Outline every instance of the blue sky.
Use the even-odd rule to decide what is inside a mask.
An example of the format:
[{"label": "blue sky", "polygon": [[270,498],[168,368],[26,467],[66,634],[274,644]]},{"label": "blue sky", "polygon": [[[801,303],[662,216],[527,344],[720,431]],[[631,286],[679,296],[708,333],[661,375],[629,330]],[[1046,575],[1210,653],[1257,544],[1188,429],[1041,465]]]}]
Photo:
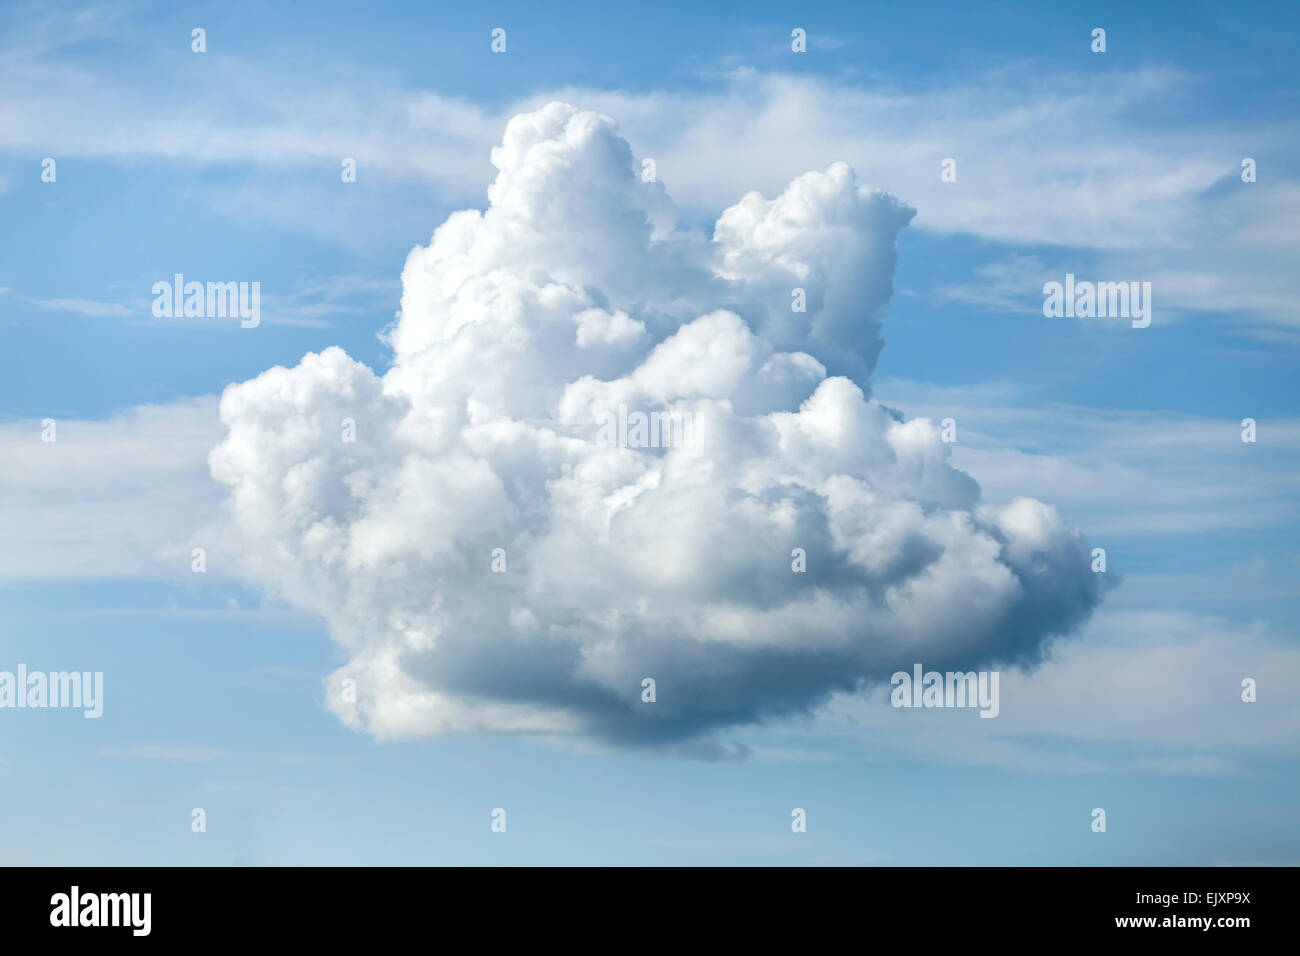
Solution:
[{"label": "blue sky", "polygon": [[[0,859],[13,863],[316,864],[1226,864],[1300,862],[1297,488],[1300,206],[1296,8],[1287,4],[1008,4],[630,5],[312,5],[5,3],[0,17],[0,473],[0,669],[103,670],[106,712],[96,721],[71,711],[0,711]],[[556,99],[612,117],[636,157],[653,156],[681,230],[707,239],[719,214],[751,189],[774,198],[795,177],[838,161],[917,210],[901,233],[871,394],[904,414],[958,422],[949,462],[975,479],[990,505],[1032,495],[1105,550],[1116,585],[1035,671],[1004,672],[1001,717],[891,710],[879,686],[839,696],[804,713],[724,729],[749,758],[717,761],[573,736],[489,731],[392,739],[343,725],[326,704],[323,679],[348,659],[325,618],[231,558],[190,574],[189,546],[220,518],[225,489],[210,476],[207,455],[226,435],[215,404],[224,388],[336,345],[380,375],[393,356],[378,334],[395,320],[407,255],[458,209],[486,209],[492,150],[510,119]],[[262,324],[152,317],[150,286],[173,275],[261,281]],[[1153,324],[1043,317],[1041,283],[1065,275],[1154,283]],[[39,442],[42,418],[58,420],[57,456]],[[808,833],[790,833],[790,808],[807,808]],[[357,183],[340,183],[340,158],[357,157]],[[508,808],[508,833],[489,831],[491,808]],[[1107,808],[1108,832],[1090,832],[1091,808]],[[790,52],[791,28],[807,30],[808,53]],[[492,28],[507,29],[507,53],[489,52]],[[939,181],[942,158],[957,158],[957,183]],[[1258,703],[1239,700],[1246,676],[1259,679]],[[193,807],[208,811],[207,833],[190,832]],[[207,53],[190,52],[192,28],[206,29]],[[1258,421],[1257,443],[1239,440],[1244,417]],[[1090,52],[1092,28],[1107,30],[1107,52]],[[1257,182],[1240,180],[1243,157],[1257,161]],[[41,182],[43,158],[57,160],[57,181]]]}]

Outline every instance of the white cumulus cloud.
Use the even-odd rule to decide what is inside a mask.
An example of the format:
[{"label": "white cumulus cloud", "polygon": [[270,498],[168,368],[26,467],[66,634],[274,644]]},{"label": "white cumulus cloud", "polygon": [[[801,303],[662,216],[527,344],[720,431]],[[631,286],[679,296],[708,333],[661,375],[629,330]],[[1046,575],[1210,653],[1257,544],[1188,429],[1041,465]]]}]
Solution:
[{"label": "white cumulus cloud", "polygon": [[[639,163],[609,118],[558,103],[512,118],[491,158],[497,170],[486,211],[454,212],[406,261],[399,319],[385,335],[394,360],[382,376],[333,347],[226,389],[219,407],[227,435],[209,457],[213,476],[229,488],[229,525],[247,577],[322,617],[349,660],[325,680],[328,705],[348,724],[386,738],[468,731],[565,734],[621,745],[675,745],[706,756],[732,753],[719,737],[728,727],[809,710],[919,660],[933,666],[1039,660],[1047,638],[1073,629],[1100,599],[1101,576],[1090,573],[1087,543],[1047,505],[1025,497],[990,508],[973,479],[950,466],[937,427],[873,402],[869,393],[896,256],[896,237],[915,211],[887,194],[862,187],[844,163],[798,177],[774,200],[751,192],[721,214],[711,237],[678,228],[662,183],[641,181]],[[693,424],[666,447],[632,447],[607,440],[620,409]],[[805,289],[807,311],[792,311],[793,288]],[[645,677],[656,680],[656,702],[642,702]],[[806,554],[806,572],[791,570],[796,548]],[[504,549],[504,573],[492,570],[496,548]],[[355,422],[355,441],[344,441],[344,420]]]}]

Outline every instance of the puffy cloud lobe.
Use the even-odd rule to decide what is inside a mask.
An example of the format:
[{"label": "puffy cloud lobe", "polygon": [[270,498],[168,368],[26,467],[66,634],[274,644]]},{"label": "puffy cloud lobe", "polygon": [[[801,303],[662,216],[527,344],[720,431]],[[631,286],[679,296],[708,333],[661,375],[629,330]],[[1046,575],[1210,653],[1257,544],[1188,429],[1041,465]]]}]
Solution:
[{"label": "puffy cloud lobe", "polygon": [[[800,177],[775,201],[751,193],[722,214],[711,239],[675,228],[663,184],[641,182],[633,155],[608,118],[554,104],[512,120],[491,158],[499,171],[486,212],[456,212],[407,258],[399,319],[386,334],[394,364],[382,378],[334,347],[225,390],[220,411],[229,435],[209,456],[214,477],[229,486],[230,521],[249,575],[296,604],[320,613],[351,659],[327,680],[327,702],[347,724],[387,737],[466,732],[569,734],[613,743],[675,745],[707,756],[729,753],[717,738],[724,728],[802,711],[919,660],[936,667],[1036,660],[1046,639],[1082,621],[1101,596],[1084,541],[1050,507],[1026,498],[997,509],[980,504],[978,484],[947,464],[947,449],[929,420],[910,420],[868,398],[882,311],[889,297],[897,234],[913,212],[892,198],[860,187],[844,164]],[[667,447],[623,447],[600,436],[618,409],[690,416],[692,441]],[[808,313],[790,312],[790,286],[808,289]],[[641,702],[642,678],[657,680],[657,702]],[[341,419],[356,420],[356,442],[340,441]],[[337,693],[343,677],[357,680],[355,703]],[[505,548],[506,573],[491,571],[492,549]],[[793,549],[807,553],[807,573],[792,572]]]},{"label": "puffy cloud lobe", "polygon": [[805,348],[812,343],[833,374],[849,375],[866,381],[882,347],[879,316],[892,293],[892,277],[897,258],[895,237],[916,212],[888,195],[857,185],[852,171],[846,163],[834,163],[823,173],[807,173],[794,180],[780,197],[770,201],[753,191],[721,214],[713,237],[720,249],[719,274],[742,283],[769,302],[789,301],[792,288],[804,288],[809,300],[807,313],[795,313],[789,308],[762,317],[761,331],[778,347]]}]

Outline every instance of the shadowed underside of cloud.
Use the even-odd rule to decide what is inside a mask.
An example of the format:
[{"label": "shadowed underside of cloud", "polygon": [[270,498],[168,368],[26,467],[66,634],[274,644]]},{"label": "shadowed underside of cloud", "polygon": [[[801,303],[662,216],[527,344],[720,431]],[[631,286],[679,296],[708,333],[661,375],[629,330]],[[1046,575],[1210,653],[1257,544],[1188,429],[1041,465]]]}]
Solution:
[{"label": "shadowed underside of cloud", "polygon": [[[1101,598],[1085,541],[1048,506],[1025,498],[996,509],[981,504],[978,484],[949,465],[938,431],[926,418],[909,421],[868,397],[896,258],[896,237],[915,212],[888,195],[861,187],[843,163],[798,178],[774,201],[751,192],[721,214],[711,239],[677,229],[663,185],[641,181],[639,165],[609,118],[556,103],[512,119],[491,158],[498,171],[486,211],[457,211],[405,263],[400,317],[386,335],[394,363],[382,377],[334,347],[225,390],[219,408],[229,435],[209,456],[213,477],[229,487],[230,523],[248,577],[323,617],[350,660],[326,681],[329,706],[349,725],[386,737],[462,732],[537,732],[622,744],[673,745],[701,755],[726,755],[721,729],[809,709],[919,660],[932,667],[1038,660],[1046,639],[1074,628]],[[667,448],[620,447],[602,439],[602,424],[619,409],[694,416],[694,441]],[[644,677],[657,681],[657,701],[642,702]],[[807,311],[792,310],[792,288],[806,290]],[[807,572],[792,571],[794,549],[806,552]],[[338,692],[344,678],[356,680],[355,701]],[[504,549],[505,573],[491,570],[495,548]],[[355,421],[355,441],[342,440],[342,420]]]}]

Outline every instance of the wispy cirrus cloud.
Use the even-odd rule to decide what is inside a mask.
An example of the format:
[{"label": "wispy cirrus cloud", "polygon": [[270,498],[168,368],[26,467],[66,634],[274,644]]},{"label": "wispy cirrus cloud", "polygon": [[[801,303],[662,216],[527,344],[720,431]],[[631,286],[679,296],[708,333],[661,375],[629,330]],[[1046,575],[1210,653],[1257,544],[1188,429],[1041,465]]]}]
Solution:
[{"label": "wispy cirrus cloud", "polygon": [[[1044,664],[1032,672],[1007,668],[1000,672],[1000,710],[997,720],[981,720],[972,710],[892,708],[887,689],[834,698],[815,725],[819,734],[839,724],[838,735],[850,739],[853,750],[909,752],[950,763],[1069,773],[1139,773],[1209,776],[1267,770],[1271,762],[1300,756],[1300,728],[1294,720],[1300,674],[1300,648],[1261,622],[1251,625],[1173,609],[1103,610],[1083,628],[1080,639],[1057,644]],[[1258,699],[1250,704],[1242,700],[1242,680],[1256,680]]]},{"label": "wispy cirrus cloud", "polygon": [[54,418],[54,442],[43,441],[41,420],[0,423],[0,492],[7,505],[0,514],[3,544],[0,548],[0,579],[19,580],[140,578],[172,581],[190,572],[190,552],[196,530],[217,517],[219,498],[207,474],[206,453],[220,433],[215,396],[156,406],[140,406],[101,421]]},{"label": "wispy cirrus cloud", "polygon": [[[0,51],[0,82],[15,92],[0,107],[6,150],[118,159],[149,157],[192,169],[233,164],[260,171],[232,200],[241,212],[348,244],[356,228],[324,202],[342,156],[355,158],[372,189],[425,182],[448,203],[480,203],[488,150],[508,116],[558,98],[616,116],[637,155],[652,157],[682,210],[704,222],[729,202],[738,169],[753,187],[770,195],[799,173],[839,157],[868,179],[919,208],[915,228],[1005,243],[1014,257],[1047,246],[1053,267],[1071,265],[1070,250],[1092,255],[1107,277],[1120,273],[1152,280],[1168,308],[1221,312],[1262,330],[1300,326],[1300,281],[1288,265],[1300,255],[1300,184],[1279,159],[1300,152],[1300,122],[1192,112],[1185,108],[1214,83],[1213,77],[1164,67],[1085,75],[1028,63],[989,71],[948,87],[909,90],[905,84],[864,84],[738,67],[690,91],[646,92],[558,87],[495,106],[431,91],[393,88],[383,76],[354,71],[344,85],[331,75],[282,75],[265,65],[215,50],[205,55],[203,69],[185,71],[164,87],[72,67],[40,41]],[[995,288],[1011,278],[996,260],[956,295],[982,297],[999,307],[1033,302],[1033,289]],[[125,42],[116,18],[94,16],[80,27]],[[1241,183],[1239,162],[1246,156],[1267,157],[1258,182]],[[940,161],[956,160],[957,182],[940,181]],[[320,220],[295,214],[305,202],[323,210]],[[1080,137],[1106,148],[1080,148]]]},{"label": "wispy cirrus cloud", "polygon": [[101,747],[97,752],[100,757],[112,759],[152,761],[186,764],[206,764],[229,757],[229,753],[223,749],[185,745],[162,745],[140,744],[138,745]]},{"label": "wispy cirrus cloud", "polygon": [[1047,494],[1075,520],[1095,534],[1190,534],[1216,529],[1267,527],[1300,521],[1293,476],[1300,467],[1300,420],[1288,418],[1261,419],[1255,443],[1243,443],[1240,418],[1216,419],[1168,412],[1094,408],[1024,401],[1008,383],[966,387],[939,387],[918,382],[883,381],[877,386],[881,400],[938,421],[950,416],[960,423],[960,440],[953,445],[953,461],[979,478],[990,500],[1005,500],[1019,493]]},{"label": "wispy cirrus cloud", "polygon": [[133,313],[131,309],[118,303],[93,301],[75,298],[58,298],[46,300],[26,299],[29,303],[43,310],[57,312],[71,313],[89,317],[130,317]]},{"label": "wispy cirrus cloud", "polygon": [[[210,53],[211,67],[187,82],[221,87],[224,96],[209,103],[201,125],[181,107],[198,92],[192,85],[163,90],[129,89],[38,60],[10,79],[31,91],[6,107],[10,149],[35,147],[99,157],[153,156],[191,164],[231,163],[301,168],[354,155],[361,167],[391,177],[425,179],[460,201],[478,199],[489,168],[483,158],[510,114],[560,98],[615,115],[637,154],[654,157],[679,206],[713,211],[728,203],[738,168],[761,191],[771,193],[805,169],[825,165],[827,155],[841,157],[875,182],[919,206],[918,228],[967,233],[1007,242],[1132,249],[1170,242],[1198,213],[1184,204],[1236,171],[1236,160],[1204,146],[1204,129],[1143,126],[1141,111],[1187,95],[1196,78],[1167,69],[1094,77],[1036,74],[1031,85],[1009,68],[973,78],[964,86],[921,93],[867,89],[823,79],[736,69],[711,90],[640,93],[581,88],[548,89],[498,109],[431,92],[384,89],[377,78],[353,77],[347,87],[307,78],[273,82],[265,67]],[[1073,123],[1082,114],[1112,144],[1103,154],[1074,148]],[[1295,142],[1296,125],[1218,132],[1248,142]],[[940,182],[940,161],[949,156],[958,162],[957,183]],[[0,55],[0,72],[13,61]]]}]

